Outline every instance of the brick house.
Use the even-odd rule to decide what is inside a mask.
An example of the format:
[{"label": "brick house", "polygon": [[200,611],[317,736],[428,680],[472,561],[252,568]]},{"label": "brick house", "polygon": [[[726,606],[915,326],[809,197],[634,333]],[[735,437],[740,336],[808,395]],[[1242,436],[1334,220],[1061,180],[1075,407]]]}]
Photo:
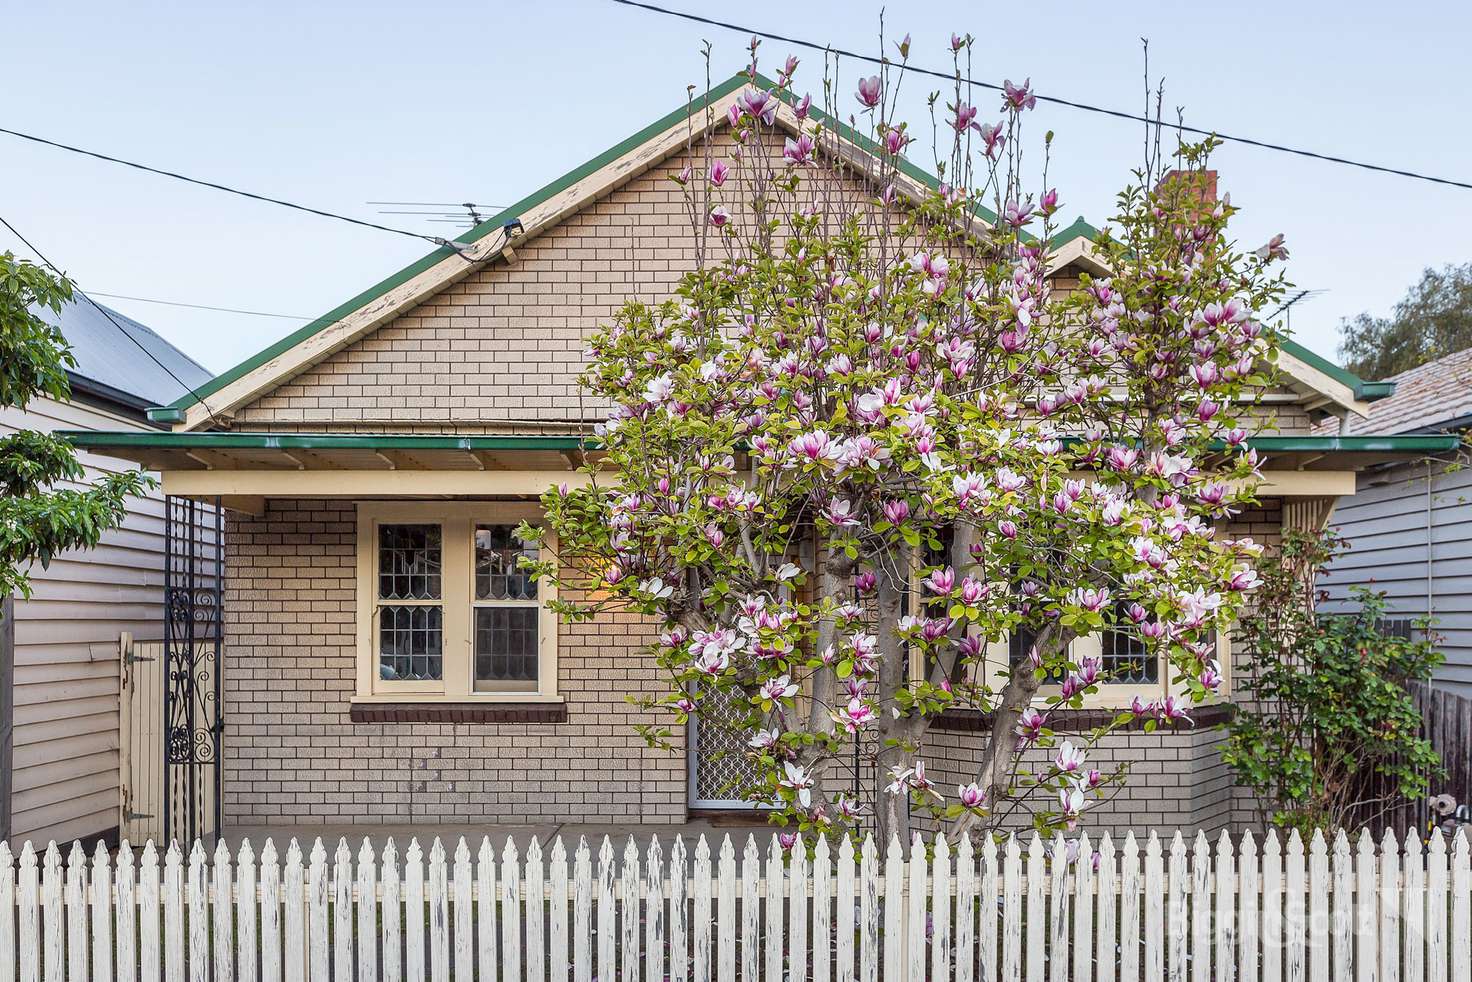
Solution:
[{"label": "brick house", "polygon": [[[434,252],[173,404],[154,411],[167,434],[78,434],[78,443],[137,460],[161,472],[167,493],[223,503],[229,567],[223,601],[224,688],[223,811],[226,825],[616,821],[671,825],[704,808],[722,808],[712,734],[690,734],[676,754],[648,749],[633,727],[647,716],[623,697],[664,691],[646,646],[654,630],[631,614],[574,625],[556,622],[532,587],[507,569],[515,550],[506,530],[537,512],[536,496],[554,483],[577,480],[590,422],[602,415],[578,390],[585,338],[630,296],[661,301],[693,261],[679,191],[668,181],[718,128],[746,80],[739,75],[713,90],[710,129],[689,121],[682,107],[466,234],[467,250]],[[1336,497],[1354,493],[1357,469],[1437,449],[1424,438],[1314,436],[1312,425],[1328,416],[1362,416],[1387,387],[1363,382],[1290,342],[1281,356],[1284,384],[1262,400],[1276,431],[1255,439],[1268,464],[1262,504],[1230,529],[1270,542],[1289,523],[1323,522]],[[1202,710],[1196,729],[1115,735],[1098,753],[1133,765],[1128,787],[1095,820],[1106,826],[1223,827],[1232,820],[1230,781],[1218,757],[1220,706]],[[958,712],[937,724],[926,759],[952,784],[978,745],[978,718]],[[1080,220],[1053,240],[1052,269],[1059,289],[1102,267],[1091,251],[1092,228]],[[1169,685],[1158,667],[1099,696],[1099,709]],[[935,180],[906,164],[911,192]],[[780,125],[801,125],[783,105]]]}]

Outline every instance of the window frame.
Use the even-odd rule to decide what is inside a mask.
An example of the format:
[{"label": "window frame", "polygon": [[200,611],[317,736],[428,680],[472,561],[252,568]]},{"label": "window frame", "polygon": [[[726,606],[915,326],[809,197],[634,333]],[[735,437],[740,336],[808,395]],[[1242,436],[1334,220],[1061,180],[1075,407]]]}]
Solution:
[{"label": "window frame", "polygon": [[[536,524],[543,520],[542,510],[537,503],[514,501],[366,501],[357,503],[355,620],[357,625],[355,703],[475,703],[498,704],[562,703],[557,687],[558,618],[548,605],[556,596],[556,584],[538,580],[538,682],[535,690],[476,690],[474,675],[474,610],[483,604],[475,598],[475,530],[478,525],[516,525],[525,520]],[[378,597],[378,539],[380,526],[400,524],[439,525],[441,539],[442,677],[439,681],[404,682],[379,679],[377,630],[380,601]],[[556,550],[555,538],[548,532],[541,548]]]}]

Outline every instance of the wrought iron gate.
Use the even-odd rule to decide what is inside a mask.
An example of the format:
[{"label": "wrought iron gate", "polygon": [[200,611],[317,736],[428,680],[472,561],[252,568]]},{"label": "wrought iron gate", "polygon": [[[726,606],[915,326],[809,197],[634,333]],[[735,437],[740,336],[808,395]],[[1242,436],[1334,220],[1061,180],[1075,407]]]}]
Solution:
[{"label": "wrought iron gate", "polygon": [[708,694],[701,702],[699,715],[692,714],[687,735],[689,763],[689,807],[706,809],[749,808],[754,806],[743,797],[747,788],[758,780],[757,770],[749,760],[744,718],[730,697],[720,689]]},{"label": "wrought iron gate", "polygon": [[222,511],[217,497],[212,505],[171,495],[166,498],[165,618],[163,653],[163,743],[164,760],[163,839],[185,842],[218,834],[221,824],[220,766],[224,721],[222,713],[223,595],[224,574]]}]

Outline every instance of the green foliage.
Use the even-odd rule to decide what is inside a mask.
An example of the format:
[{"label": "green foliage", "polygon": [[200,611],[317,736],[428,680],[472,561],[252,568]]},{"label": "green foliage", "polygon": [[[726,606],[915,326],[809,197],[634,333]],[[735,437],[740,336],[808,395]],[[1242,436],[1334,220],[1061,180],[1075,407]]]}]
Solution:
[{"label": "green foliage", "polygon": [[1420,279],[1397,304],[1391,317],[1385,318],[1363,313],[1341,324],[1343,338],[1338,352],[1349,370],[1367,379],[1383,379],[1472,346],[1472,262],[1457,266],[1448,265],[1439,269],[1425,268]]},{"label": "green foliage", "polygon": [[[103,533],[123,522],[127,500],[151,486],[153,480],[139,470],[108,475],[85,487],[67,487],[83,481],[84,472],[70,443],[39,431],[21,430],[0,438],[0,594],[29,595],[28,567],[38,562],[44,567],[60,551],[96,545]],[[76,363],[61,332],[33,312],[33,306],[57,312],[72,298],[71,283],[7,252],[0,255],[0,407],[23,409],[38,396],[64,400],[71,396],[66,370]]]},{"label": "green foliage", "polygon": [[1224,755],[1241,784],[1258,792],[1276,824],[1305,832],[1373,822],[1378,808],[1393,796],[1417,797],[1425,792],[1425,776],[1439,767],[1438,756],[1419,734],[1420,715],[1407,690],[1408,683],[1427,680],[1440,657],[1422,630],[1420,640],[1400,638],[1384,632],[1385,596],[1364,590],[1355,591],[1356,612],[1330,615],[1316,609],[1316,577],[1341,546],[1331,534],[1287,533],[1281,551],[1258,568],[1264,582],[1254,597],[1255,606],[1240,622],[1239,642],[1245,645],[1254,672],[1245,682]]}]

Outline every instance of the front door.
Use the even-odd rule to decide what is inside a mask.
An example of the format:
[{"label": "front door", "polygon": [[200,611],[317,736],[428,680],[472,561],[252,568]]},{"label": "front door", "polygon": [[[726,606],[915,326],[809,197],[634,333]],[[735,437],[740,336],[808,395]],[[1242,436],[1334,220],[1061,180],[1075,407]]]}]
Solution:
[{"label": "front door", "polygon": [[691,714],[688,733],[689,761],[689,806],[693,809],[740,809],[757,807],[745,798],[745,791],[759,781],[758,770],[748,758],[747,736],[742,728],[743,721],[728,691],[717,691],[708,695],[701,703],[699,715]]}]

